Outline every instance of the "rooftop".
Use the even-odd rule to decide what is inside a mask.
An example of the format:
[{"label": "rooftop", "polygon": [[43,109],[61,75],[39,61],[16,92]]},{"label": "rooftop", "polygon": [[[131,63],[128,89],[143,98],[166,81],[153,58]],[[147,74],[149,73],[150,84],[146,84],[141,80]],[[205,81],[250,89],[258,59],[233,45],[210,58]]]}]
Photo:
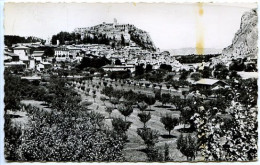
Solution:
[{"label": "rooftop", "polygon": [[14,49],[30,49],[30,48],[23,46],[19,46],[17,47],[12,48]]},{"label": "rooftop", "polygon": [[208,85],[212,85],[220,81],[221,80],[213,79],[200,79],[200,80],[193,83],[194,84]]}]

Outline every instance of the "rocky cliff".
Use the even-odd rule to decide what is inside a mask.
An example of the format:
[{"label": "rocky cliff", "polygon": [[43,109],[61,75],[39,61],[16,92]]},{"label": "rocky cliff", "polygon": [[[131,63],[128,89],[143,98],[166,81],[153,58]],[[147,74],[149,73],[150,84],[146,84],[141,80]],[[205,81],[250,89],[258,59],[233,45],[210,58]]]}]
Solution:
[{"label": "rocky cliff", "polygon": [[240,28],[236,33],[231,45],[225,48],[224,48],[222,52],[223,56],[227,56],[236,58],[243,57],[241,58],[248,57],[252,57],[256,58],[257,57],[258,47],[257,49],[258,31],[257,26],[258,22],[257,9],[253,9],[243,14],[241,21]]},{"label": "rocky cliff", "polygon": [[136,44],[144,49],[146,49],[154,51],[156,50],[156,48],[150,36],[147,32],[140,29],[134,27],[133,29],[129,31],[130,37],[131,40],[136,43]]},{"label": "rocky cliff", "polygon": [[[138,28],[135,26],[131,24],[126,24],[108,23],[103,22],[105,23],[101,24],[92,27],[82,28],[77,28],[73,31],[77,34],[80,34],[82,39],[86,39],[84,40],[87,44],[90,41],[94,40],[93,43],[100,43],[104,44],[108,43],[119,46],[126,46],[130,44],[130,43],[134,43],[138,46],[144,49],[145,49],[153,51],[157,50],[148,32]],[[101,42],[97,41],[101,39]]]}]

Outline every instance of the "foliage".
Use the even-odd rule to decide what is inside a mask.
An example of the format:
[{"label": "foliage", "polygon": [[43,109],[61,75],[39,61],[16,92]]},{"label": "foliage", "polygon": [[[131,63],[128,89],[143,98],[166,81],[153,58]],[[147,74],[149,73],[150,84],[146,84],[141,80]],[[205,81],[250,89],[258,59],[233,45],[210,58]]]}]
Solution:
[{"label": "foliage", "polygon": [[164,161],[169,161],[170,159],[169,150],[169,146],[166,142],[165,144],[164,147]]},{"label": "foliage", "polygon": [[54,46],[55,45],[57,44],[57,40],[59,40],[59,43],[62,45],[67,44],[68,41],[70,45],[71,44],[75,44],[80,43],[81,38],[80,34],[65,32],[61,32],[63,31],[59,32],[58,34],[52,36],[51,42]]},{"label": "foliage", "polygon": [[195,160],[197,148],[197,145],[196,138],[192,136],[189,133],[189,135],[185,137],[181,134],[177,140],[177,149],[179,149],[181,153],[187,157],[187,161],[190,161]]},{"label": "foliage", "polygon": [[[85,113],[80,106],[72,107],[66,104],[63,106],[67,106],[72,109],[59,114],[54,109],[51,113],[30,106],[26,106],[25,109],[29,115],[30,120],[28,121],[28,125],[18,139],[22,139],[21,144],[15,148],[15,155],[19,161],[122,161],[123,159],[121,152],[123,148],[124,142],[121,138],[114,136],[114,133],[104,128],[103,124],[104,117],[101,115],[93,112],[91,113]],[[8,160],[15,160],[9,156],[7,151],[6,152]],[[6,147],[9,148],[11,144],[9,140]]]},{"label": "foliage", "polygon": [[149,105],[151,111],[151,107],[154,103],[155,104],[156,101],[155,98],[156,97],[148,96],[147,97],[146,96],[144,100],[145,102],[145,103]]},{"label": "foliage", "polygon": [[133,110],[133,109],[132,105],[130,105],[122,104],[118,106],[118,109],[120,113],[124,116],[125,116],[125,120],[126,122],[126,117],[130,116],[132,114]]},{"label": "foliage", "polygon": [[165,104],[170,102],[171,98],[171,95],[167,93],[166,93],[162,94],[161,100],[162,104],[162,105],[166,105]]},{"label": "foliage", "polygon": [[96,58],[83,57],[82,61],[81,62],[77,67],[81,70],[83,70],[85,68],[101,68],[101,67],[106,65],[111,64],[111,61],[109,60],[105,57],[94,57]]},{"label": "foliage", "polygon": [[178,118],[174,117],[170,116],[172,115],[167,114],[164,116],[162,116],[160,120],[162,124],[163,123],[164,125],[164,127],[169,133],[170,136],[171,129],[172,131],[177,124],[178,124],[179,120]]},{"label": "foliage", "polygon": [[153,148],[158,141],[159,135],[158,131],[153,130],[149,128],[144,128],[146,129],[140,128],[138,130],[137,128],[137,133],[142,139],[146,145],[148,149],[149,149]]},{"label": "foliage", "polygon": [[151,119],[151,115],[149,111],[149,113],[143,112],[139,113],[138,114],[139,120],[144,124],[144,128],[146,128],[146,123]]},{"label": "foliage", "polygon": [[10,47],[14,44],[21,43],[31,43],[40,42],[44,44],[45,42],[45,40],[35,37],[32,36],[28,37],[24,37],[13,35],[4,35],[4,44],[9,47]]},{"label": "foliage", "polygon": [[201,73],[195,72],[196,73],[192,73],[190,77],[192,78],[190,79],[194,79],[192,80],[196,81],[200,80],[202,76]]},{"label": "foliage", "polygon": [[111,118],[111,113],[113,112],[114,108],[110,106],[107,106],[105,110],[106,110],[107,113],[109,113],[109,118]]},{"label": "foliage", "polygon": [[171,72],[172,70],[172,66],[170,65],[165,64],[161,64],[160,66],[160,70],[161,69]]},{"label": "foliage", "polygon": [[141,111],[145,111],[147,107],[147,104],[143,102],[137,104],[139,110]]}]

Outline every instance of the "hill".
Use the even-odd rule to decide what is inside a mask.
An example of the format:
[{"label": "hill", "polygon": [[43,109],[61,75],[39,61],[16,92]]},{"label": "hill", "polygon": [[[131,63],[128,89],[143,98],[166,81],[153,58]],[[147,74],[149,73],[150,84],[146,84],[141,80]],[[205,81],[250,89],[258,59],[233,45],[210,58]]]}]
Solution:
[{"label": "hill", "polygon": [[157,49],[156,48],[148,32],[138,28],[131,24],[118,24],[115,18],[114,23],[108,23],[102,22],[104,23],[95,26],[83,28],[77,28],[73,31],[76,35],[76,36],[80,34],[81,35],[81,39],[83,43],[91,43],[104,44],[108,44],[112,46],[112,47],[121,46],[126,46],[130,45],[133,46],[137,46],[147,50],[155,51]]}]

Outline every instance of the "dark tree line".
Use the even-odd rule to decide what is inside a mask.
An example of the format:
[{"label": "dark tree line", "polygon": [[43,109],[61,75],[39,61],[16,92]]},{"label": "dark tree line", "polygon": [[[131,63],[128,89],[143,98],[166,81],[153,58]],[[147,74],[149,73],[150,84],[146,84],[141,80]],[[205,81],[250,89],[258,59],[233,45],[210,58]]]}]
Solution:
[{"label": "dark tree line", "polygon": [[91,67],[96,68],[102,68],[100,67],[104,66],[108,64],[112,64],[110,63],[112,62],[105,57],[95,57],[97,58],[93,57],[95,58],[84,57],[81,62],[78,66],[78,68],[82,70],[82,69]]},{"label": "dark tree line", "polygon": [[192,54],[194,55],[177,56],[176,59],[181,63],[198,63],[205,62],[209,62],[211,58],[219,56],[221,54],[216,54],[200,55],[196,55]]},{"label": "dark tree line", "polygon": [[35,37],[32,36],[28,37],[24,37],[13,35],[5,35],[4,38],[4,44],[9,47],[13,46],[12,45],[12,44],[23,43],[30,43],[41,42],[43,45],[46,41],[45,40]]},{"label": "dark tree line", "polygon": [[67,41],[69,45],[70,44],[80,43],[81,39],[81,35],[80,34],[65,32],[60,32],[57,34],[52,36],[51,42],[54,46],[55,45],[57,44],[57,40],[59,40],[59,43],[62,44],[66,44]]}]

